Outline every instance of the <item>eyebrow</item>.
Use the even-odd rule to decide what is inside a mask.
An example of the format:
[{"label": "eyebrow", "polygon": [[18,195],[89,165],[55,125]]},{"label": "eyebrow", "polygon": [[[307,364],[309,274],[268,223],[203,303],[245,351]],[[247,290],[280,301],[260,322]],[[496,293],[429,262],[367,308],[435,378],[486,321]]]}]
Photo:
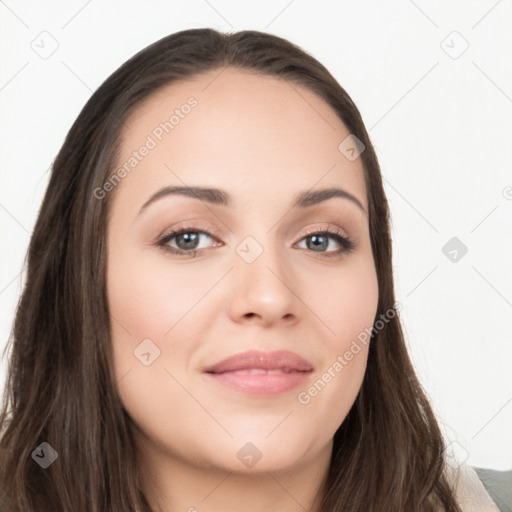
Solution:
[{"label": "eyebrow", "polygon": [[[139,212],[140,215],[149,205],[162,198],[175,195],[190,197],[216,205],[232,207],[232,199],[228,192],[220,189],[198,186],[168,186],[159,190],[150,197],[142,206]],[[368,215],[364,207],[356,197],[347,191],[340,188],[333,187],[314,191],[305,191],[297,195],[292,202],[292,207],[306,208],[320,203],[336,197],[346,199],[356,205],[364,214]]]}]

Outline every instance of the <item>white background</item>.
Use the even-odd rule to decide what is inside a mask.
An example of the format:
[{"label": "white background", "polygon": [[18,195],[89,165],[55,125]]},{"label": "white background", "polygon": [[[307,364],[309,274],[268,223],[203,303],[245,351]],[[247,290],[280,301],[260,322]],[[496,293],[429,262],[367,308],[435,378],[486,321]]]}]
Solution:
[{"label": "white background", "polygon": [[[173,32],[187,28],[210,27],[225,31],[252,29],[265,31],[290,39],[322,62],[352,97],[361,112],[380,161],[392,215],[397,300],[403,305],[402,317],[412,357],[448,439],[454,442],[456,456],[476,466],[506,470],[512,467],[512,204],[512,0],[432,2],[421,0],[323,1],[292,0],[245,2],[220,0],[168,1],[29,1],[1,0],[0,5],[1,40],[0,111],[1,176],[0,189],[1,268],[0,273],[0,350],[6,345],[22,283],[25,252],[48,179],[48,170],[70,126],[93,91],[123,62],[145,46]],[[454,235],[468,247],[468,253],[454,263],[441,250]],[[6,358],[0,366],[1,385],[5,380]]]}]

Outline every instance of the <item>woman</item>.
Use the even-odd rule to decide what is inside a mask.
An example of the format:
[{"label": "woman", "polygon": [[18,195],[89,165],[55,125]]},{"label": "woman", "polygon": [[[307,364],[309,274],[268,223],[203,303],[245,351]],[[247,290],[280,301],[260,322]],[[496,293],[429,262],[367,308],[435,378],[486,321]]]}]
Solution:
[{"label": "woman", "polygon": [[321,63],[284,39],[254,31],[223,34],[210,29],[192,29],[173,34],[149,46],[120,67],[93,95],[71,129],[53,167],[51,178],[29,247],[27,280],[14,323],[11,359],[1,424],[0,500],[4,511],[196,511],[438,511],[497,510],[479,483],[463,496],[455,469],[445,463],[443,438],[408,356],[394,298],[388,208],[377,159],[357,107]]}]

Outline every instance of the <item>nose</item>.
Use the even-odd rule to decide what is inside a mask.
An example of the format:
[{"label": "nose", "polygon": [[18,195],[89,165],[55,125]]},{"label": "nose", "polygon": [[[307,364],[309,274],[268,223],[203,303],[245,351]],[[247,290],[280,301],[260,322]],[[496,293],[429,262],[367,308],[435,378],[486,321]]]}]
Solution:
[{"label": "nose", "polygon": [[268,326],[281,322],[291,325],[299,320],[301,307],[304,307],[300,299],[299,280],[293,275],[291,267],[286,264],[285,258],[278,248],[273,248],[269,246],[261,247],[259,256],[253,261],[245,255],[251,252],[258,251],[258,247],[253,242],[241,247],[250,249],[245,253],[240,250],[235,256],[235,267],[231,275],[233,292],[230,312],[234,321],[238,322],[245,321],[255,322],[263,326]]}]

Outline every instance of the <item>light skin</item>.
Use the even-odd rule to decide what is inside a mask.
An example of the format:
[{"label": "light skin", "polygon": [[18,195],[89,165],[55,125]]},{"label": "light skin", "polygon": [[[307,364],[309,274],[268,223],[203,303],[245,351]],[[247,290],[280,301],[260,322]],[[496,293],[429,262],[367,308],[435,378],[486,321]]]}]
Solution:
[{"label": "light skin", "polygon": [[[331,108],[311,91],[276,78],[230,68],[211,72],[169,86],[148,98],[128,119],[118,163],[124,162],[171,113],[193,96],[198,103],[115,188],[107,232],[108,261],[107,290],[111,317],[114,369],[122,403],[135,425],[135,436],[144,489],[154,509],[208,512],[319,511],[320,491],[330,463],[333,436],[355,400],[366,370],[367,350],[366,346],[306,404],[300,403],[297,394],[310,388],[366,328],[371,328],[377,311],[378,284],[369,235],[366,193],[361,158],[350,162],[337,147],[350,133]],[[248,350],[289,350],[308,360],[314,368],[305,385],[276,395],[261,397],[230,389],[210,380],[201,370],[227,357]],[[154,201],[139,213],[142,205],[156,192],[166,186],[198,186],[222,189],[231,195],[231,207],[178,195],[168,195]],[[172,254],[157,244],[158,237],[184,225],[198,238],[196,256]],[[292,207],[292,202],[300,192],[339,187],[357,199],[362,206],[338,196],[308,207]],[[161,354],[147,366],[133,354],[145,338],[159,348]],[[236,453],[250,441],[263,456],[251,467],[244,465]],[[335,229],[356,245],[349,253],[331,234],[311,242],[315,233]],[[192,251],[190,241],[178,236],[166,242],[171,248]],[[253,253],[260,246],[262,253],[250,263],[236,249],[240,246]],[[240,245],[249,235],[253,245]]]}]

